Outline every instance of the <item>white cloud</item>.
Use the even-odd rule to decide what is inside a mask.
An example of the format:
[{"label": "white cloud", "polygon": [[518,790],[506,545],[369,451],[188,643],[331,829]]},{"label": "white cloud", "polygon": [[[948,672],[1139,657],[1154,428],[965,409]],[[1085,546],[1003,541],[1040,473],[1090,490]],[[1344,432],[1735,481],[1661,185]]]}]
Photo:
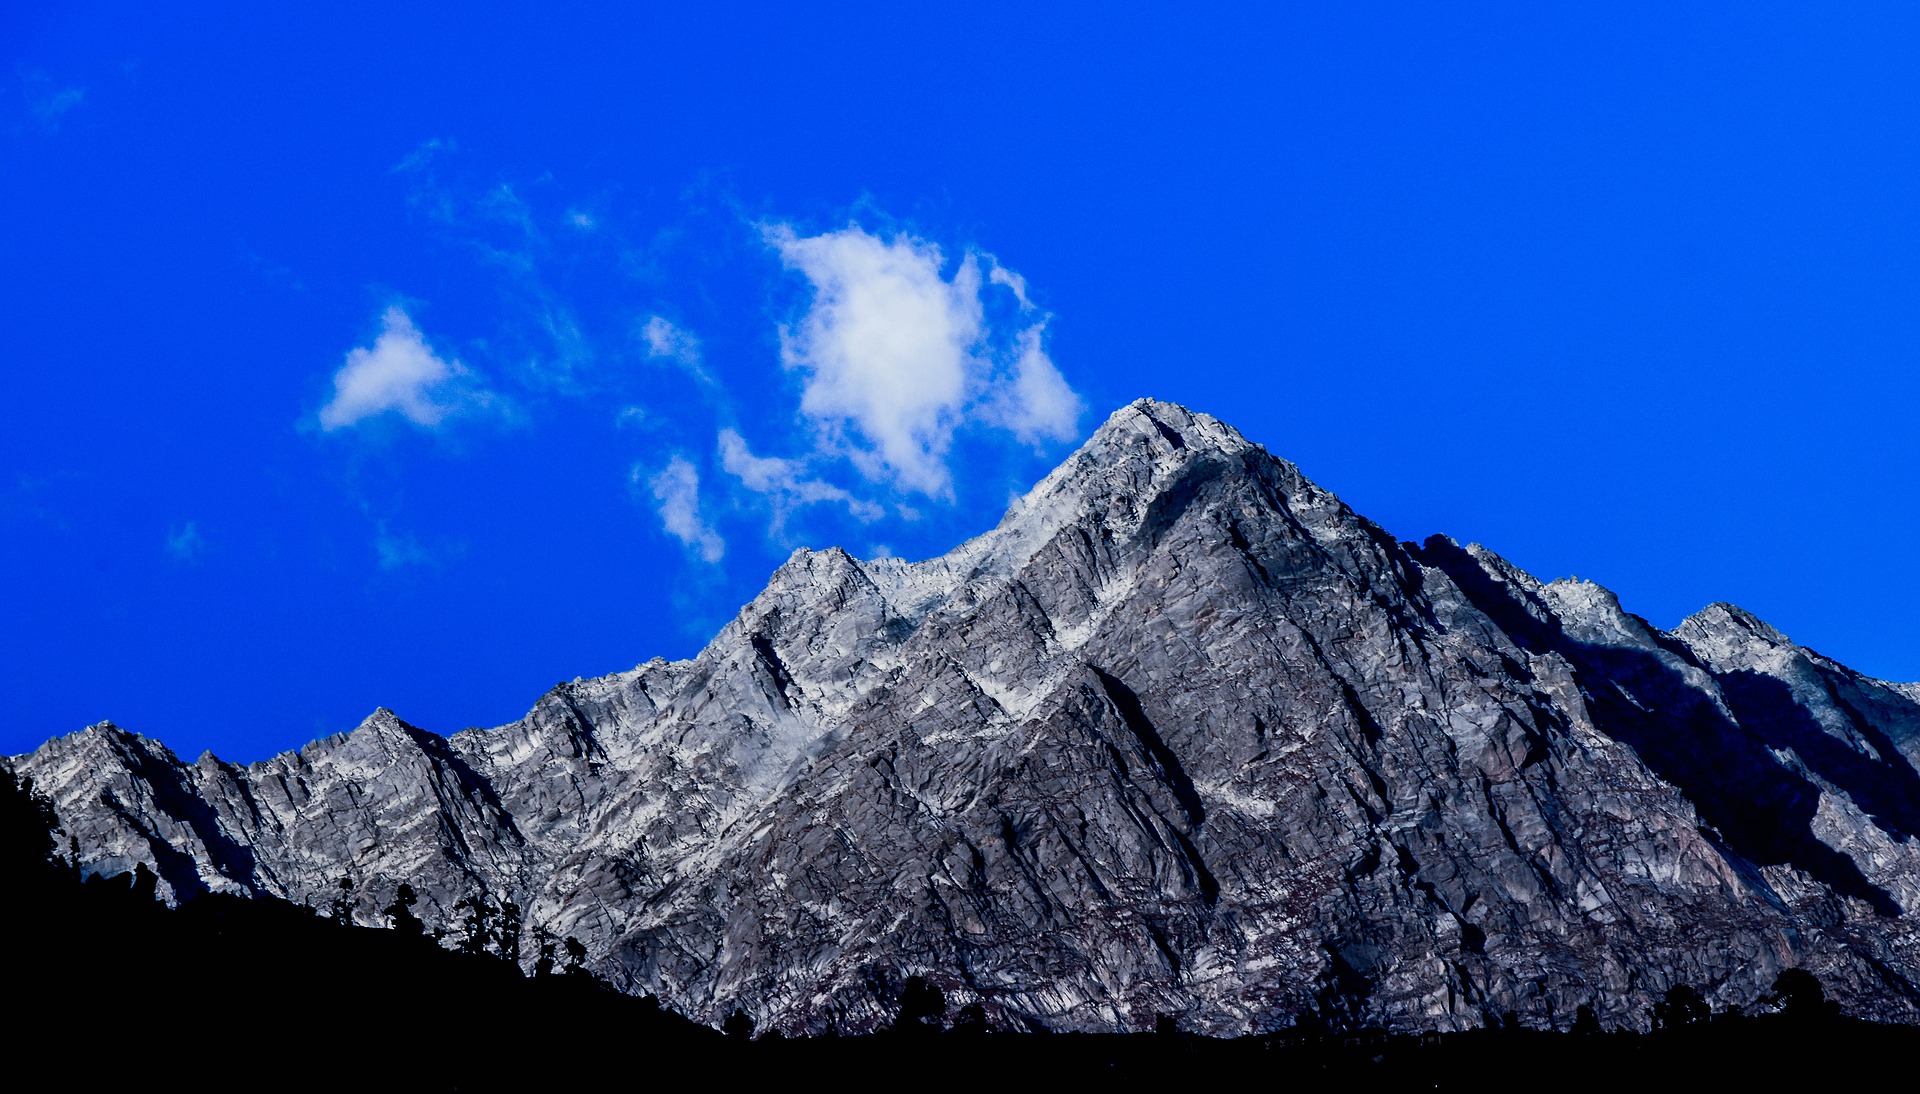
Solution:
[{"label": "white cloud", "polygon": [[194,561],[204,549],[205,541],[194,521],[187,521],[170,528],[166,540],[166,549],[169,555],[182,562]]},{"label": "white cloud", "polygon": [[1084,405],[1042,348],[1045,319],[1021,331],[1017,339],[1018,354],[1014,361],[1011,382],[996,393],[987,410],[990,419],[1011,431],[1024,443],[1037,444],[1045,440],[1069,441],[1078,435],[1078,424]]},{"label": "white cloud", "polygon": [[901,236],[888,243],[856,227],[801,239],[788,226],[770,228],[766,236],[788,266],[804,274],[816,290],[811,308],[796,327],[783,330],[783,360],[808,374],[800,410],[834,432],[850,424],[868,444],[846,446],[846,454],[873,480],[891,479],[900,489],[944,497],[952,490],[945,456],[968,397],[972,350],[982,330],[978,263],[968,255],[950,281],[942,276],[943,257],[935,245]]},{"label": "white cloud", "polygon": [[[1074,437],[1081,403],[1041,347],[1047,317],[1036,315],[1022,279],[987,256],[967,253],[947,278],[938,246],[903,234],[886,241],[856,226],[803,238],[787,225],[764,227],[764,237],[789,267],[805,275],[815,290],[811,306],[799,322],[781,331],[784,364],[806,374],[800,411],[814,423],[823,446],[849,458],[871,480],[939,499],[951,498],[951,475],[946,462],[954,431],[969,419],[1008,429],[1025,442]],[[1020,328],[1011,332],[992,329],[982,294],[987,284],[1008,291],[1018,305]],[[980,268],[983,256],[989,268],[984,284]]]},{"label": "white cloud", "polygon": [[[694,465],[683,456],[674,455],[665,469],[646,481],[657,504],[664,528],[708,563],[717,563],[724,555],[725,543],[716,531],[702,519],[699,509],[699,475]],[[642,472],[637,466],[632,474],[637,484]]]},{"label": "white cloud", "polygon": [[345,363],[333,378],[334,396],[319,412],[321,429],[333,432],[392,410],[419,427],[432,430],[455,414],[492,404],[492,396],[471,383],[469,371],[457,360],[449,362],[436,355],[406,313],[395,305],[383,314],[383,331],[371,348],[355,348],[347,353]]},{"label": "white cloud", "polygon": [[1015,296],[1021,309],[1026,312],[1034,309],[1026,290],[1026,281],[1022,276],[1001,266],[996,261],[991,264],[989,279],[991,283],[1008,288]]},{"label": "white cloud", "polygon": [[697,380],[706,385],[713,385],[713,378],[704,367],[701,343],[698,337],[659,315],[652,315],[641,328],[640,337],[646,344],[649,357],[671,360],[680,365]]},{"label": "white cloud", "polygon": [[722,429],[718,436],[723,470],[738,479],[746,488],[769,497],[775,512],[774,529],[777,533],[789,511],[799,506],[822,503],[844,504],[855,518],[865,522],[877,520],[885,514],[882,507],[870,501],[857,498],[842,488],[806,475],[803,461],[753,455],[742,435],[731,429]]}]

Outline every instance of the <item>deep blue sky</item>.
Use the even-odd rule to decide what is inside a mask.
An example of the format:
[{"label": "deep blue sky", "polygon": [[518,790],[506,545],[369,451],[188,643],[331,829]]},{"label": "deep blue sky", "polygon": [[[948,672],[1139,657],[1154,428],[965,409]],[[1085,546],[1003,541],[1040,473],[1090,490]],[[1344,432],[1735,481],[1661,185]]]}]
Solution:
[{"label": "deep blue sky", "polygon": [[[0,10],[0,562],[0,752],[108,718],[193,754],[248,760],[351,726],[378,704],[439,732],[514,719],[553,681],[692,654],[797,544],[931,555],[980,530],[1115,406],[1147,393],[1224,417],[1405,539],[1441,532],[1487,544],[1543,578],[1579,573],[1663,627],[1715,599],[1739,602],[1805,643],[1877,676],[1920,679],[1916,409],[1920,407],[1920,26],[1911,7],[1596,5],[1586,14],[1446,6],[1254,5],[1209,16],[1168,8],[871,5],[835,16],[708,4],[529,7],[521,17],[385,2],[293,18],[258,6],[10,5]],[[898,404],[857,407],[890,349],[832,332],[919,330],[906,298],[959,315],[967,387],[912,428]],[[1035,345],[1072,393],[1010,403],[1022,348]],[[414,382],[342,402],[334,386],[353,352]],[[835,276],[911,286],[864,298],[883,315],[825,310]],[[885,459],[890,427],[935,448]],[[763,461],[727,469],[722,429]],[[894,401],[928,398],[918,377]]]}]

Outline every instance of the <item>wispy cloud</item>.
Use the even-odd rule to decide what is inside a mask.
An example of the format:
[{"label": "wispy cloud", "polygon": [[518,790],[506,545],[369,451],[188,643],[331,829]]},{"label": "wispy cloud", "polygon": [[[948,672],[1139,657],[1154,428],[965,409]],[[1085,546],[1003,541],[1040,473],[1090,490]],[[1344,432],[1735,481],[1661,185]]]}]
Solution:
[{"label": "wispy cloud", "polygon": [[410,569],[425,569],[438,570],[449,561],[459,558],[467,549],[466,544],[452,540],[437,540],[431,545],[410,534],[392,532],[383,521],[376,524],[376,534],[374,544],[379,566],[384,571],[393,572]]},{"label": "wispy cloud", "polygon": [[1009,430],[1025,444],[1039,444],[1045,441],[1067,441],[1076,438],[1084,404],[1045,352],[1042,343],[1046,319],[1042,319],[1018,333],[1010,380],[997,387],[983,408],[984,418]]},{"label": "wispy cloud", "polygon": [[0,520],[15,520],[31,521],[62,532],[71,530],[70,523],[55,500],[57,495],[71,495],[85,477],[74,471],[63,470],[47,475],[35,475],[16,471],[11,489],[0,489]]},{"label": "wispy cloud", "polygon": [[458,152],[458,144],[449,138],[431,138],[418,145],[390,169],[393,173],[400,174],[415,172],[428,168],[437,157]]},{"label": "wispy cloud", "polygon": [[389,571],[430,564],[432,560],[432,554],[416,540],[409,536],[395,536],[382,532],[376,539],[376,547],[380,568]]},{"label": "wispy cloud", "polygon": [[536,239],[540,236],[531,209],[513,185],[501,182],[483,193],[476,202],[476,208],[487,218],[514,228],[524,237]]},{"label": "wispy cloud", "polygon": [[[598,358],[595,345],[573,307],[551,286],[546,269],[578,243],[583,231],[596,227],[590,215],[575,210],[551,215],[534,200],[552,180],[546,175],[524,186],[498,181],[483,183],[461,173],[460,147],[451,140],[435,139],[423,142],[391,169],[406,182],[408,203],[493,273],[502,299],[492,353],[495,376],[511,374],[528,389],[571,395],[587,394],[596,386],[592,373]],[[557,219],[571,227],[556,240],[541,229]]]},{"label": "wispy cloud", "polygon": [[1004,371],[984,410],[988,419],[1012,431],[1023,443],[1036,444],[1049,440],[1066,442],[1078,436],[1078,422],[1085,408],[1083,400],[1074,392],[1043,348],[1045,329],[1050,317],[1040,312],[1029,297],[1025,279],[990,258],[989,282],[1007,289],[1016,298],[1023,325],[1015,338],[1009,377]]},{"label": "wispy cloud", "polygon": [[[330,434],[384,422],[433,433],[486,413],[532,422],[554,418],[560,400],[599,402],[633,441],[632,491],[696,560],[721,563],[741,516],[760,519],[777,542],[790,522],[823,534],[891,535],[886,528],[954,503],[958,451],[1001,464],[991,447],[1022,461],[1018,448],[1077,436],[1083,404],[1048,353],[1049,318],[1024,280],[983,250],[943,248],[912,232],[873,233],[856,224],[819,234],[744,219],[737,212],[679,235],[665,229],[643,246],[625,238],[628,222],[538,176],[508,184],[478,175],[451,141],[428,141],[394,167],[420,222],[500,291],[490,329],[468,328],[457,358],[438,323],[438,350],[403,306],[385,310],[378,335],[348,352],[333,376],[333,390],[311,422]],[[784,377],[747,374],[744,338],[700,337],[765,322],[765,297],[741,300],[699,280],[702,271],[772,273],[774,257],[785,267],[780,293],[797,296],[778,331]],[[380,565],[390,571],[431,563],[435,551],[383,528],[376,543]],[[642,259],[663,264],[643,278],[633,272]],[[630,293],[642,282],[654,299],[637,302]],[[677,295],[690,283],[700,294],[689,301]],[[595,290],[568,293],[587,280]]]},{"label": "wispy cloud", "polygon": [[[938,245],[904,234],[885,240],[857,226],[804,238],[784,223],[763,226],[763,237],[788,267],[806,276],[814,292],[806,314],[782,331],[783,363],[805,375],[800,410],[815,426],[821,445],[848,458],[868,479],[938,499],[952,498],[952,480],[947,460],[955,430],[970,420],[1007,429],[1026,442],[1074,437],[1082,404],[1042,348],[1046,319],[1031,304],[1024,281],[989,257],[968,251],[947,275],[945,258]],[[996,287],[1014,298],[1019,318],[1012,331],[990,325],[982,290]]]},{"label": "wispy cloud", "polygon": [[539,360],[530,362],[529,373],[544,385],[577,394],[582,391],[580,379],[596,361],[595,346],[573,311],[542,291],[541,296],[539,327],[543,330],[550,348]]},{"label": "wispy cloud", "polygon": [[171,527],[166,537],[165,546],[168,555],[180,562],[190,562],[196,560],[205,549],[206,544],[196,522],[189,520]]},{"label": "wispy cloud", "polygon": [[382,318],[383,330],[371,347],[352,349],[333,378],[334,394],[317,416],[324,431],[339,430],[392,411],[425,431],[436,429],[453,416],[497,406],[498,402],[458,360],[449,361],[436,354],[404,310],[397,306],[388,308]]},{"label": "wispy cloud", "polygon": [[712,385],[714,380],[704,367],[701,343],[696,336],[659,315],[652,315],[640,329],[640,337],[650,358],[670,360],[679,365],[703,385]]},{"label": "wispy cloud", "polygon": [[[664,528],[707,563],[718,563],[725,554],[725,541],[702,517],[700,510],[698,469],[687,459],[676,453],[663,470],[645,480],[656,503]],[[637,486],[645,471],[636,466],[631,474]]]},{"label": "wispy cloud", "polygon": [[49,132],[57,131],[66,115],[81,105],[85,98],[85,89],[77,86],[60,85],[45,72],[32,70],[20,73],[20,87],[28,109],[38,123]]},{"label": "wispy cloud", "polygon": [[773,533],[777,536],[789,512],[800,506],[824,503],[842,504],[858,521],[871,522],[884,517],[884,509],[874,502],[857,498],[845,489],[808,475],[803,461],[753,455],[742,435],[730,428],[719,431],[718,440],[723,469],[749,490],[761,495],[769,501],[774,511]]}]

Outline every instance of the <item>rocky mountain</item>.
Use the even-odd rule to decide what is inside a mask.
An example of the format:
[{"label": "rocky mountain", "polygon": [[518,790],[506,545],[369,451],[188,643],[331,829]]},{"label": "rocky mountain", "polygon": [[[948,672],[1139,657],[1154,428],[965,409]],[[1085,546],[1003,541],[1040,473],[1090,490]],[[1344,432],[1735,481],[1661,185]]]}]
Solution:
[{"label": "rocky mountain", "polygon": [[1810,968],[1852,1014],[1920,1021],[1920,686],[1866,679],[1724,603],[1660,632],[1588,581],[1539,582],[1480,546],[1401,543],[1215,418],[1147,399],[1123,408],[986,534],[924,563],[799,550],[696,658],[558,686],[515,724],[437,737],[381,709],[355,730],[253,765],[179,760],[162,745],[103,722],[10,761],[50,792],[87,870],[114,872],[148,862],[173,896],[220,889],[325,904],[349,876],[368,924],[403,879],[420,890],[423,919],[445,924],[464,895],[517,900],[531,924],[584,940],[600,974],[710,1023],[737,1007],[786,1032],[867,1029],[884,1020],[903,978],[922,974],[1002,1027],[1126,1031],[1172,1014],[1188,1029],[1223,1034],[1282,1027],[1305,1017],[1406,1029],[1463,1029],[1510,1010],[1531,1026],[1564,1025],[1587,1003],[1609,1024],[1645,1025],[1647,1006],[1671,985],[1693,984],[1718,1005],[1752,1004],[1783,967]]}]

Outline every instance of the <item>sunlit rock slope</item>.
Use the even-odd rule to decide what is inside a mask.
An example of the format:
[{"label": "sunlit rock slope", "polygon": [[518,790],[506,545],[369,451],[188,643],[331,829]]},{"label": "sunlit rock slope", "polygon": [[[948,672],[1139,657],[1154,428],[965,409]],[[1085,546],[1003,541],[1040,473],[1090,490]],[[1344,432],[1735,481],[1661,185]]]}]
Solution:
[{"label": "sunlit rock slope", "polygon": [[380,710],[354,731],[251,766],[177,759],[160,744],[102,723],[13,760],[50,792],[88,870],[154,866],[172,895],[226,889],[324,903],[351,877],[367,924],[405,879],[432,925],[469,893],[518,901],[533,924],[586,941],[598,972],[707,1022],[741,1006],[765,1028],[858,1031],[884,1021],[902,979],[924,974],[1004,1028],[1143,1029],[1164,1013],[1191,1029],[1224,1034],[1285,1026],[1305,1016],[1406,1029],[1466,1027],[1512,1009],[1531,1025],[1565,1025],[1584,1002],[1610,1023],[1641,1025],[1652,998],[1684,981],[1720,1004],[1750,1004],[1785,966],[1812,968],[1852,1013],[1913,1021],[1920,996],[1920,688],[1862,678],[1729,605],[1712,605],[1670,633],[1654,629],[1593,583],[1537,581],[1479,546],[1399,543],[1227,424],[1148,399],[1123,408],[985,535],[925,563],[800,550],[698,657],[556,687],[516,724],[437,737]]}]

